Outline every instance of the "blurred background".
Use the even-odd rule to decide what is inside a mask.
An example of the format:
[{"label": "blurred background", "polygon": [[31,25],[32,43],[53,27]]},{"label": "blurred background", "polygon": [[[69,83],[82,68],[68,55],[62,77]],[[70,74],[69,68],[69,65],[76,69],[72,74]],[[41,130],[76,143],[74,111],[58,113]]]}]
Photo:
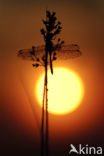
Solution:
[{"label": "blurred background", "polygon": [[103,119],[104,107],[103,103],[104,101],[103,95],[104,89],[104,83],[103,73],[104,65],[103,63],[104,59],[104,0],[59,0],[55,1],[41,0],[14,0],[1,0],[0,3],[0,149],[0,155],[5,156],[8,154],[21,156],[26,155],[30,156],[34,155],[38,156],[40,153],[40,138],[41,116],[41,108],[36,99],[36,91],[35,89],[38,79],[44,70],[43,68],[37,69],[32,68],[32,62],[19,59],[17,55],[18,50],[25,48],[25,49],[29,48],[33,45],[37,46],[38,45],[44,44],[40,31],[42,27],[42,21],[45,17],[46,8],[52,11],[56,11],[56,16],[62,23],[62,30],[61,37],[65,42],[66,44],[73,43],[79,44],[82,52],[82,56],[72,60],[54,63],[54,67],[63,66],[75,71],[81,78],[84,84],[85,92],[84,98],[79,108],[72,113],[64,115],[57,115],[49,114],[49,123],[50,145],[51,156],[58,156],[68,155],[69,147],[71,143],[77,147],[80,143],[84,145],[87,144],[95,146],[102,146],[104,138],[104,123]]}]

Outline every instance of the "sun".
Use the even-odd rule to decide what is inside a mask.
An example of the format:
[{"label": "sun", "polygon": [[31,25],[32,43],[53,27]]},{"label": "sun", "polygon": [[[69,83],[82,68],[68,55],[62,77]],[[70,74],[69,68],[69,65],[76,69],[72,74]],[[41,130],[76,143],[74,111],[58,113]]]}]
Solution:
[{"label": "sun", "polygon": [[[59,115],[68,113],[72,112],[77,109],[81,102],[83,98],[84,94],[84,88],[83,83],[80,77],[73,71],[66,68],[59,67],[54,69],[54,74],[52,75],[48,69],[48,111],[51,113]],[[41,77],[39,79],[37,83],[36,89],[35,90],[37,99],[39,104],[42,106],[43,91],[44,81],[44,72]]]}]

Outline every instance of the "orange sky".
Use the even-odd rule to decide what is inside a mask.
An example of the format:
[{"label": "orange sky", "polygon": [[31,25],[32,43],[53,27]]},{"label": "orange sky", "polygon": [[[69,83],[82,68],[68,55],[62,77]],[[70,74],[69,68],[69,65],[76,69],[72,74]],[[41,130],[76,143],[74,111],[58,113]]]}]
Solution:
[{"label": "orange sky", "polygon": [[[0,101],[1,109],[0,118],[3,125],[2,134],[2,140],[6,141],[6,137],[11,140],[11,146],[13,141],[13,137],[16,136],[16,139],[20,141],[22,137],[26,137],[28,142],[32,142],[32,137],[39,143],[40,131],[39,133],[41,114],[41,109],[37,102],[35,98],[34,91],[35,86],[39,76],[43,70],[43,69],[36,70],[31,67],[31,62],[21,60],[16,57],[17,51],[24,48],[31,48],[32,45],[39,45],[44,43],[42,37],[40,33],[40,28],[42,27],[42,23],[41,19],[45,17],[45,11],[47,7],[51,10],[56,11],[58,19],[62,22],[63,29],[61,35],[64,40],[66,44],[69,43],[77,43],[80,45],[83,55],[79,58],[65,62],[60,63],[60,65],[64,65],[79,74],[82,79],[84,83],[85,91],[85,95],[80,107],[74,112],[70,114],[63,116],[57,116],[50,114],[50,139],[52,144],[56,142],[56,145],[61,147],[61,146],[69,143],[70,145],[70,140],[78,142],[75,138],[76,138],[83,142],[87,140],[87,132],[92,139],[88,142],[91,142],[97,136],[99,141],[97,141],[102,143],[101,137],[102,139],[103,119],[102,121],[103,115],[103,70],[104,49],[103,47],[104,25],[104,2],[101,0],[95,0],[90,1],[86,0],[85,1],[79,0],[79,2],[76,0],[70,2],[66,0],[62,1],[54,1],[48,2],[47,0],[43,3],[41,0],[39,1],[14,1],[10,0],[10,2],[1,0],[0,5],[0,64],[1,62],[0,71]],[[33,105],[35,110],[34,116],[31,108],[31,104]],[[53,65],[58,67],[58,62]],[[63,145],[59,143],[63,141]]]}]

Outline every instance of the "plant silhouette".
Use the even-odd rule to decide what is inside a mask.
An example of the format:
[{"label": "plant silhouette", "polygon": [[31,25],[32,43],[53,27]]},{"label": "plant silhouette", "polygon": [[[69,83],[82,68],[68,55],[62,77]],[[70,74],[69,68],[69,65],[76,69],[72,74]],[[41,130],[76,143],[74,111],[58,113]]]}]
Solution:
[{"label": "plant silhouette", "polygon": [[50,54],[49,55],[50,65],[51,72],[53,75],[53,70],[52,61],[56,59],[55,54],[57,53],[54,53],[54,55],[53,60],[51,56],[52,56],[52,52],[54,51],[54,52],[60,47],[61,49],[61,45],[65,42],[63,40],[62,43],[60,38],[58,38],[58,43],[54,46],[53,40],[55,40],[57,35],[60,34],[62,27],[61,28],[61,23],[59,20],[57,23],[57,19],[55,15],[56,15],[56,12],[52,12],[52,13],[48,11],[46,11],[46,20],[43,20],[43,24],[45,25],[45,30],[43,27],[41,30],[41,34],[43,35],[45,43],[45,49],[47,54],[46,55]]},{"label": "plant silhouette", "polygon": [[53,61],[58,60],[65,60],[78,57],[82,55],[81,54],[80,47],[76,44],[70,44],[66,45],[65,46],[64,41],[57,37],[61,32],[62,28],[61,26],[61,22],[57,20],[56,16],[56,12],[51,12],[47,10],[46,11],[46,19],[42,21],[45,27],[40,30],[42,35],[44,39],[45,44],[40,46],[32,46],[32,48],[30,49],[23,49],[19,51],[18,52],[18,57],[20,57],[24,59],[33,61],[33,67],[37,67],[35,68],[42,66],[45,68],[45,73],[44,84],[43,95],[42,114],[41,133],[41,156],[48,156],[50,155],[49,148],[49,140],[48,121],[49,119],[48,114],[48,76],[47,69],[49,64],[52,75],[53,73]]}]

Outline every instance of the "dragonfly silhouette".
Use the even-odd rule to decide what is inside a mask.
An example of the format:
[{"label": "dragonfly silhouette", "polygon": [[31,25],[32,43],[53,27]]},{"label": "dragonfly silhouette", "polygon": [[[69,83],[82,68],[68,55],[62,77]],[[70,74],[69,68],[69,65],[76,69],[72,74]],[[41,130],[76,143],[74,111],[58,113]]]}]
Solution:
[{"label": "dragonfly silhouette", "polygon": [[[52,62],[57,59],[58,60],[66,60],[75,58],[81,56],[82,52],[81,54],[80,47],[76,44],[70,44],[66,45],[64,44],[62,45],[58,45],[57,48],[53,46],[53,50],[51,50],[51,56],[49,52],[50,59],[50,62],[48,60],[48,64],[50,63],[50,68],[52,73],[53,73],[53,69]],[[42,46],[32,46],[32,48],[28,49],[23,49],[18,52],[18,56],[24,59],[34,61],[32,62],[36,62],[37,63],[32,65],[36,67],[40,66],[44,66],[45,64],[44,65],[45,59],[45,45],[40,45]]]},{"label": "dragonfly silhouette", "polygon": [[[49,140],[48,135],[48,83],[47,78],[48,80],[47,67],[49,64],[52,75],[53,73],[53,61],[58,60],[64,60],[74,58],[81,56],[81,54],[80,47],[76,44],[71,44],[65,45],[63,41],[59,38],[58,38],[56,43],[55,44],[56,37],[59,33],[60,34],[62,28],[61,26],[61,22],[59,21],[57,22],[56,14],[57,13],[53,12],[46,11],[46,20],[43,20],[43,23],[45,27],[41,29],[41,33],[43,36],[45,44],[44,45],[36,46],[32,46],[32,48],[28,49],[23,49],[19,51],[18,52],[18,56],[24,59],[33,61],[33,67],[45,66],[45,75],[44,86],[43,97],[42,112],[42,116],[41,135],[41,156],[49,156],[49,152],[48,143]],[[46,107],[46,120],[45,137],[44,135],[44,107]],[[45,154],[44,152],[45,149]]]},{"label": "dragonfly silhouette", "polygon": [[45,25],[45,29],[43,28],[41,29],[41,33],[43,36],[45,43],[45,45],[37,46],[38,47],[32,46],[32,48],[30,49],[25,49],[21,50],[18,52],[18,56],[22,57],[24,59],[28,59],[36,62],[34,63],[37,63],[32,65],[36,67],[43,65],[41,66],[45,66],[45,62],[50,65],[51,72],[53,75],[53,67],[52,62],[57,59],[68,59],[77,57],[81,55],[80,47],[76,44],[71,44],[65,45],[63,40],[62,42],[60,38],[59,37],[56,44],[53,43],[54,40],[56,40],[56,36],[59,34],[60,34],[62,27],[61,28],[61,23],[59,20],[56,24],[57,19],[55,15],[56,14],[55,12],[51,13],[48,11],[46,11],[46,20],[43,20],[43,24]]}]

